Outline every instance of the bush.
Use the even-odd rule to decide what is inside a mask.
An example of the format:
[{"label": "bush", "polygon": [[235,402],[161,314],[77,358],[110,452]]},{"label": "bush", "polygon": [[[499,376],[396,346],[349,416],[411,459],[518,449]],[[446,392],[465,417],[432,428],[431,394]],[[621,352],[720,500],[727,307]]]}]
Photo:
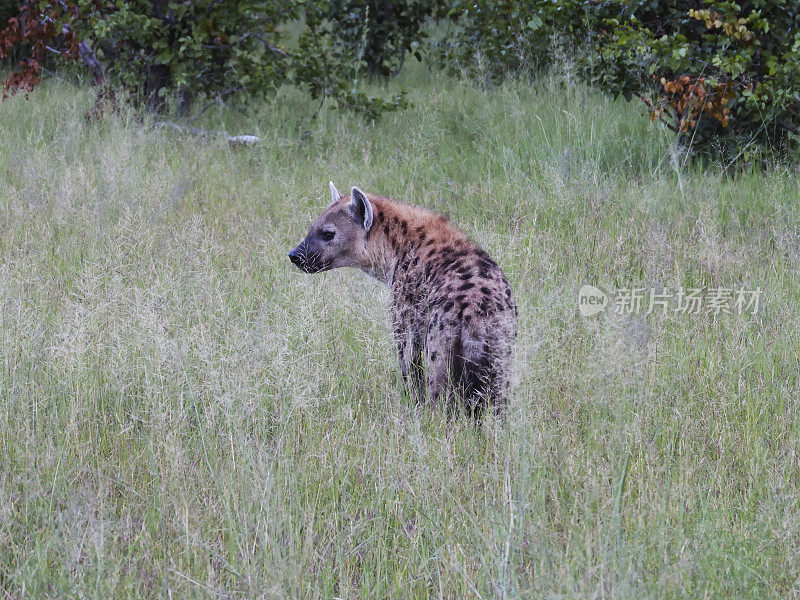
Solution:
[{"label": "bush", "polygon": [[648,105],[651,119],[660,119],[677,132],[685,143],[726,160],[734,160],[753,154],[784,154],[795,147],[800,131],[800,5],[788,0],[760,0],[739,4],[728,1],[705,1],[672,0],[667,2],[605,2],[596,4],[597,23],[593,30],[586,59],[586,74],[590,81],[614,95],[638,96]]},{"label": "bush", "polygon": [[[789,0],[756,0],[740,4],[728,1],[670,0],[609,0],[589,2],[574,0],[536,0],[522,3],[509,0],[451,0],[447,15],[459,21],[462,31],[445,46],[444,57],[450,66],[467,67],[466,71],[492,81],[506,73],[535,73],[549,65],[552,53],[551,37],[558,36],[569,43],[584,79],[613,96],[637,97],[646,104],[651,118],[661,120],[678,135],[680,141],[698,151],[733,160],[753,154],[784,154],[797,146],[800,123],[800,6]],[[486,68],[476,69],[475,55],[486,62]]]},{"label": "bush", "polygon": [[457,25],[456,32],[439,45],[439,55],[452,71],[480,79],[486,84],[496,83],[508,76],[537,76],[551,67],[555,55],[554,48],[555,41],[580,47],[584,44],[587,31],[593,27],[592,3],[573,0],[533,0],[526,2],[515,0],[448,0],[442,6],[438,16],[451,18]]},{"label": "bush", "polygon": [[153,106],[160,106],[165,95],[175,90],[184,102],[196,94],[225,96],[240,92],[258,94],[270,91],[282,82],[286,64],[286,55],[275,40],[278,24],[297,13],[296,3],[277,0],[222,2],[211,0],[184,2],[130,0],[113,4],[109,3],[88,15],[88,22],[81,23],[82,37],[88,37],[93,43],[100,59],[107,61],[109,74],[119,83]]},{"label": "bush", "polygon": [[[110,77],[152,108],[161,109],[167,93],[176,92],[185,101],[197,94],[229,94],[241,91],[257,93],[274,88],[282,79],[286,53],[270,43],[280,22],[296,14],[296,6],[273,0],[222,3],[211,0],[188,2],[133,0],[112,3],[84,0],[73,2],[31,0],[22,3],[18,18],[12,18],[0,38],[6,42],[6,49],[22,46],[30,46],[31,57],[19,72],[24,75],[28,70],[26,90],[38,83],[38,67],[47,49],[71,61],[80,57],[94,64],[96,78]],[[12,76],[5,87],[13,92],[15,81]],[[78,41],[84,42],[84,54],[80,52]]]},{"label": "bush", "polygon": [[[237,94],[259,95],[271,92],[284,83],[293,83],[310,88],[312,94],[337,99],[340,105],[362,110],[370,116],[404,105],[401,97],[384,101],[356,90],[353,79],[364,59],[352,53],[350,45],[337,41],[336,33],[319,19],[331,10],[326,0],[248,0],[179,2],[171,0],[131,0],[112,2],[93,0],[27,0],[0,34],[0,58],[26,49],[28,57],[4,82],[5,91],[30,90],[38,83],[42,59],[54,54],[71,61],[81,58],[92,68],[96,81],[108,79],[127,90],[134,98],[156,111],[164,109],[166,96],[175,95],[185,110],[195,96],[227,97]],[[286,24],[305,23],[298,50],[291,51],[284,45]]]},{"label": "bush", "polygon": [[294,60],[295,80],[300,86],[308,88],[313,98],[332,98],[338,106],[356,111],[371,119],[377,118],[383,111],[391,111],[406,107],[405,91],[388,99],[370,96],[359,89],[359,78],[368,67],[364,49],[369,31],[365,28],[342,31],[342,25],[331,18],[335,11],[334,3],[323,1],[306,4],[304,12],[304,30],[298,41],[299,49]]},{"label": "bush", "polygon": [[433,0],[409,0],[398,2],[391,0],[330,0],[328,17],[332,24],[338,41],[346,45],[351,56],[358,56],[363,59],[370,77],[380,76],[387,77],[396,75],[404,63],[406,55],[410,53],[420,59],[418,47],[423,38],[422,28],[426,18],[434,13],[437,3]]}]

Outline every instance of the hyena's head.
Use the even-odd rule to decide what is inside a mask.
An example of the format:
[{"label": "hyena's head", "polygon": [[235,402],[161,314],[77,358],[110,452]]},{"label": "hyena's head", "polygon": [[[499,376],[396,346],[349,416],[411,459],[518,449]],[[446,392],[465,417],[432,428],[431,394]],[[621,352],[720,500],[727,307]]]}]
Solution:
[{"label": "hyena's head", "polygon": [[345,266],[362,267],[366,262],[367,238],[373,219],[373,208],[367,197],[357,187],[353,187],[349,198],[343,198],[331,182],[332,203],[317,219],[311,227],[305,239],[288,254],[291,262],[308,274]]}]

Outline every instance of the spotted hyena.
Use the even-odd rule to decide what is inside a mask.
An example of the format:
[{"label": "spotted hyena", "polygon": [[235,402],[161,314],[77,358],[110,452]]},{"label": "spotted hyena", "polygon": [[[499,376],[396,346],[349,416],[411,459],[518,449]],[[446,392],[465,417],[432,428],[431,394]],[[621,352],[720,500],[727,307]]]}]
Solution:
[{"label": "spotted hyena", "polygon": [[306,238],[288,255],[292,262],[308,274],[340,267],[355,267],[386,283],[391,288],[394,331],[403,376],[418,400],[463,399],[465,409],[478,417],[488,404],[496,413],[503,407],[508,389],[512,346],[516,333],[516,308],[509,285],[497,264],[477,245],[450,223],[445,216],[385,198],[367,195],[354,186],[350,196],[342,197],[331,182],[332,204],[315,220]]}]

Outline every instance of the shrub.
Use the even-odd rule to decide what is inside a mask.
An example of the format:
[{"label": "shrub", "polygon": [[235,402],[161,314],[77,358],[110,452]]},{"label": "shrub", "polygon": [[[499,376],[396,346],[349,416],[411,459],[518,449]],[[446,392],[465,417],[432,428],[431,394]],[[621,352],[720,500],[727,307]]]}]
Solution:
[{"label": "shrub", "polygon": [[406,55],[410,53],[420,59],[418,47],[423,38],[423,25],[427,17],[434,14],[437,3],[433,0],[409,0],[402,2],[390,0],[331,0],[329,4],[328,17],[332,24],[337,41],[346,45],[351,56],[359,56],[364,60],[370,78],[378,75],[386,77],[396,75],[404,63]]},{"label": "shrub", "polygon": [[587,32],[593,25],[593,3],[570,0],[533,0],[525,2],[514,0],[447,0],[439,11],[439,17],[447,17],[457,22],[456,32],[439,45],[439,55],[451,70],[482,79],[486,83],[496,83],[508,76],[539,75],[551,66],[554,56],[554,39],[579,47],[583,45]]},{"label": "shrub", "polygon": [[613,95],[638,96],[648,105],[651,118],[661,120],[694,148],[731,161],[752,154],[784,154],[795,146],[800,128],[800,5],[790,0],[755,0],[751,2],[673,0],[664,2],[603,2],[595,5],[596,25],[592,29],[586,60],[587,79]]},{"label": "shrub", "polygon": [[[559,36],[569,43],[584,79],[613,96],[636,97],[646,103],[651,119],[659,119],[677,134],[680,141],[698,151],[731,160],[754,154],[783,154],[796,147],[800,126],[800,5],[790,0],[755,0],[738,4],[731,1],[703,0],[606,0],[586,2],[575,0],[536,0],[527,3],[508,0],[450,0],[447,14],[461,24],[460,33],[446,44],[443,54],[450,67],[466,65],[469,73],[494,81],[505,73],[535,73],[549,65],[552,52],[551,36]],[[475,54],[487,63],[487,69],[475,69]]]},{"label": "shrub", "polygon": [[342,31],[338,24],[330,18],[333,11],[332,4],[323,0],[306,5],[304,12],[304,29],[298,40],[299,49],[293,64],[295,82],[309,90],[313,98],[321,98],[320,107],[325,98],[332,98],[339,107],[350,109],[361,113],[370,119],[377,118],[383,111],[391,111],[406,107],[405,91],[387,99],[371,96],[359,89],[359,79],[368,66],[364,50],[368,33],[366,29],[349,31]]},{"label": "shrub", "polygon": [[[107,75],[153,108],[162,108],[165,95],[174,90],[186,101],[196,94],[229,94],[245,90],[256,93],[274,88],[280,79],[287,54],[271,43],[279,23],[297,12],[296,6],[273,0],[227,2],[223,3],[207,0],[188,2],[133,0],[112,3],[87,0],[72,2],[30,0],[22,3],[19,17],[10,21],[5,35],[6,45],[27,44],[31,49],[31,59],[40,63],[46,45],[67,59],[78,59],[77,39],[87,42],[86,49],[93,48],[92,57]],[[52,43],[57,35],[67,36],[69,45]],[[14,78],[7,81],[7,88],[14,89]],[[13,27],[18,37],[9,36]]]},{"label": "shrub", "polygon": [[57,46],[61,49],[58,53],[62,58],[75,59],[79,56],[78,40],[73,30],[61,24],[73,19],[78,9],[55,2],[40,7],[37,2],[27,1],[13,11],[7,5],[3,11],[3,15],[13,14],[7,20],[4,28],[0,32],[0,58],[17,62],[16,70],[12,70],[3,82],[3,98],[18,90],[31,91],[40,81],[41,66],[52,46]]},{"label": "shrub", "polygon": [[[403,105],[402,97],[384,101],[354,89],[353,77],[363,59],[347,53],[348,45],[335,43],[335,33],[319,23],[318,15],[326,13],[329,5],[325,0],[248,0],[179,2],[171,0],[129,0],[113,2],[94,0],[26,0],[0,35],[0,58],[25,48],[28,56],[4,82],[5,91],[30,90],[39,82],[40,65],[45,55],[56,54],[66,60],[82,59],[92,67],[96,80],[108,78],[155,111],[163,110],[166,96],[174,94],[185,109],[197,95],[224,97],[243,93],[254,95],[269,93],[284,83],[294,83],[311,88],[312,93],[339,100],[340,105],[363,110],[370,116]],[[283,25],[300,20],[305,15],[306,28],[298,50],[289,51],[284,43]]]}]

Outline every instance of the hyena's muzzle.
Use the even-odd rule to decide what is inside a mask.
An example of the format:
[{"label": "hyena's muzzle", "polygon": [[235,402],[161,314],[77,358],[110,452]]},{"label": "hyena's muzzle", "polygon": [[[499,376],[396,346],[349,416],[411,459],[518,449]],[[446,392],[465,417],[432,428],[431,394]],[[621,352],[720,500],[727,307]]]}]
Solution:
[{"label": "hyena's muzzle", "polygon": [[321,259],[321,252],[315,251],[306,239],[290,252],[288,256],[292,263],[304,272],[311,274],[326,270],[327,267]]}]

